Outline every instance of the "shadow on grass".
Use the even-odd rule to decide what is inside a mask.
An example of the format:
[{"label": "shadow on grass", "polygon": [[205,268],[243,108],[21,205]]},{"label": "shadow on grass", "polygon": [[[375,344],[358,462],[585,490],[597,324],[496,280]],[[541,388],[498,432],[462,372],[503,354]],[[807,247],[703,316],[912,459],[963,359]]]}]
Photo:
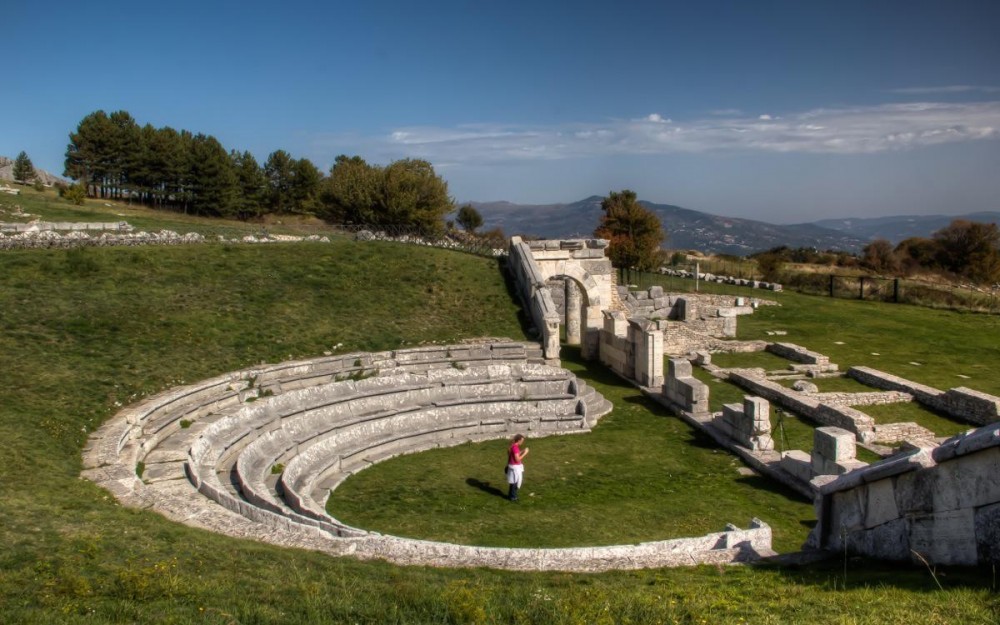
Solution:
[{"label": "shadow on grass", "polygon": [[510,273],[507,268],[506,261],[502,258],[497,258],[497,268],[502,277],[508,295],[511,301],[518,304],[517,314],[517,319],[524,337],[530,337],[531,340],[537,340],[538,332],[534,326],[529,313],[525,308],[522,301],[521,296],[516,289],[515,285]]},{"label": "shadow on grass", "polygon": [[500,489],[494,486],[489,482],[484,482],[475,478],[467,478],[466,483],[468,485],[476,488],[484,492],[484,493],[506,499],[508,495]]},{"label": "shadow on grass", "polygon": [[789,499],[806,502],[812,502],[809,498],[775,480],[759,475],[755,474],[738,477],[736,481],[747,485],[756,490],[765,491],[773,493]]}]

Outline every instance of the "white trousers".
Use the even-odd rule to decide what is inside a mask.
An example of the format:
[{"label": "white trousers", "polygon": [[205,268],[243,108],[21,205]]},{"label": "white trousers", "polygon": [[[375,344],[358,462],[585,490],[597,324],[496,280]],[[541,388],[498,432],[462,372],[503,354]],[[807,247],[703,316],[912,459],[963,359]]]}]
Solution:
[{"label": "white trousers", "polygon": [[507,478],[508,484],[516,485],[519,489],[521,487],[523,479],[524,466],[522,463],[517,465],[508,465]]}]

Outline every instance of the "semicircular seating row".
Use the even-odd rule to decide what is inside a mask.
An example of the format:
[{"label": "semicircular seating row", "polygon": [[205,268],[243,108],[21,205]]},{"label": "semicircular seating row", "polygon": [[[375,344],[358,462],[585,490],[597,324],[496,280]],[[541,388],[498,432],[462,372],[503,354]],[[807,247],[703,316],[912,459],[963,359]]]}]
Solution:
[{"label": "semicircular seating row", "polygon": [[118,440],[119,451],[130,442],[136,443],[135,461],[143,465],[143,481],[152,484],[185,478],[204,495],[232,511],[272,527],[309,526],[336,536],[366,536],[369,532],[342,524],[325,511],[326,498],[346,477],[383,459],[433,448],[504,437],[518,430],[539,435],[587,431],[612,408],[610,402],[567,370],[542,364],[538,345],[504,342],[329,357],[240,372],[153,397],[128,416],[131,431]]}]

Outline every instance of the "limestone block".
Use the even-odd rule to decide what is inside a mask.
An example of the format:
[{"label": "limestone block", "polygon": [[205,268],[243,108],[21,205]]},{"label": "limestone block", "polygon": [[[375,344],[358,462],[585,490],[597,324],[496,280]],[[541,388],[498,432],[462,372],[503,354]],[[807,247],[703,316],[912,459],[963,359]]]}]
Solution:
[{"label": "limestone block", "polygon": [[814,433],[814,442],[813,457],[820,456],[826,460],[836,462],[856,458],[856,444],[854,434],[843,429],[830,426],[817,428]]},{"label": "limestone block", "polygon": [[935,564],[956,565],[974,565],[977,561],[977,549],[974,511],[970,508],[940,512],[912,517],[911,534],[911,548]]},{"label": "limestone block", "polygon": [[743,410],[750,419],[756,422],[767,422],[767,426],[766,431],[770,431],[769,418],[770,420],[770,403],[764,398],[753,396],[745,396],[743,403]]},{"label": "limestone block", "polygon": [[974,520],[978,557],[981,563],[991,562],[995,563],[1000,562],[1000,503],[979,508],[975,511]]},{"label": "limestone block", "polygon": [[899,475],[895,480],[895,493],[897,509],[904,515],[915,513],[930,513],[933,509],[933,496],[934,480],[930,478],[930,473],[924,469],[920,471],[913,471]]},{"label": "limestone block", "polygon": [[692,365],[688,360],[679,358],[673,358],[668,361],[668,377],[675,379],[690,377],[692,377]]},{"label": "limestone block", "polygon": [[779,467],[788,473],[805,482],[809,482],[813,478],[812,469],[811,458],[809,454],[800,450],[790,450],[783,454],[780,461]]},{"label": "limestone block", "polygon": [[934,473],[933,501],[935,510],[948,510],[981,506],[1000,502],[1000,448],[995,447],[977,453],[959,457],[939,464]]},{"label": "limestone block", "polygon": [[648,291],[650,299],[662,298],[664,295],[663,287],[659,286],[652,286]]},{"label": "limestone block", "polygon": [[842,475],[856,470],[863,469],[869,465],[865,462],[853,459],[831,463],[827,463],[831,473],[838,475]]},{"label": "limestone block", "polygon": [[798,380],[793,383],[792,388],[793,390],[806,393],[818,393],[819,390],[816,384],[808,382],[804,380]]},{"label": "limestone block", "polygon": [[[910,550],[909,524],[906,519],[901,518],[891,520],[883,524],[864,531],[851,533],[848,537],[848,550],[854,553],[860,553],[882,559],[904,561],[912,557]],[[838,549],[844,549],[841,544]]]},{"label": "limestone block", "polygon": [[871,528],[896,519],[900,517],[899,511],[896,505],[895,490],[891,478],[869,484],[867,490],[867,499],[865,507],[865,517],[864,524],[866,528]]},{"label": "limestone block", "polygon": [[711,354],[706,351],[698,351],[694,353],[694,363],[701,366],[707,365],[711,364]]},{"label": "limestone block", "polygon": [[858,531],[864,528],[864,505],[867,499],[866,487],[860,487],[845,491],[834,493],[829,504],[832,505],[831,524],[827,531],[828,535],[833,536],[843,531],[851,532]]}]

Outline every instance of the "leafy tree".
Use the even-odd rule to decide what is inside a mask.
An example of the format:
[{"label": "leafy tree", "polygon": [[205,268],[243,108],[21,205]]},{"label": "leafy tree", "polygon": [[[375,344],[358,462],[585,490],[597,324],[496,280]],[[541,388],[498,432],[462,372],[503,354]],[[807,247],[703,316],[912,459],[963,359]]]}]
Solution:
[{"label": "leafy tree", "polygon": [[934,233],[933,238],[938,246],[938,261],[942,267],[978,282],[990,282],[1000,279],[1000,234],[997,225],[956,219],[948,226]]},{"label": "leafy tree", "polygon": [[410,226],[425,234],[432,235],[440,234],[444,228],[444,216],[454,210],[454,204],[448,193],[447,183],[435,173],[431,164],[425,160],[415,159],[404,159],[393,162],[382,171],[383,176],[378,215],[382,218],[384,223]]},{"label": "leafy tree", "polygon": [[612,192],[602,202],[603,215],[594,235],[609,240],[608,254],[614,266],[622,268],[635,268],[641,270],[653,270],[661,264],[663,254],[660,248],[665,236],[658,216],[638,203],[635,193],[629,189],[618,192]]},{"label": "leafy tree", "polygon": [[308,159],[303,158],[293,162],[292,168],[292,178],[290,190],[292,210],[297,213],[312,214],[316,212],[318,205],[318,200],[323,176],[316,166]]},{"label": "leafy tree", "polygon": [[345,155],[338,155],[325,182],[322,198],[323,205],[322,216],[328,221],[336,223],[357,223],[361,224],[376,223],[375,211],[379,196],[382,176],[380,168],[370,165],[359,156],[349,157]]},{"label": "leafy tree", "polygon": [[754,256],[759,271],[760,271],[762,279],[773,282],[780,281],[783,268],[784,268],[785,259],[781,253],[772,250]]},{"label": "leafy tree", "polygon": [[279,149],[270,154],[265,163],[264,170],[269,186],[269,206],[274,212],[285,213],[292,213],[294,201],[292,191],[295,163],[294,159],[285,151]]},{"label": "leafy tree", "polygon": [[862,253],[862,265],[872,271],[885,274],[897,271],[899,266],[892,244],[886,239],[879,238],[872,241],[863,248]]},{"label": "leafy tree", "polygon": [[36,175],[32,162],[25,151],[21,151],[15,159],[12,172],[15,181],[20,183],[25,184],[34,179]]},{"label": "leafy tree", "polygon": [[470,204],[466,204],[459,209],[457,216],[457,222],[465,231],[474,233],[477,229],[483,225],[483,216]]}]

